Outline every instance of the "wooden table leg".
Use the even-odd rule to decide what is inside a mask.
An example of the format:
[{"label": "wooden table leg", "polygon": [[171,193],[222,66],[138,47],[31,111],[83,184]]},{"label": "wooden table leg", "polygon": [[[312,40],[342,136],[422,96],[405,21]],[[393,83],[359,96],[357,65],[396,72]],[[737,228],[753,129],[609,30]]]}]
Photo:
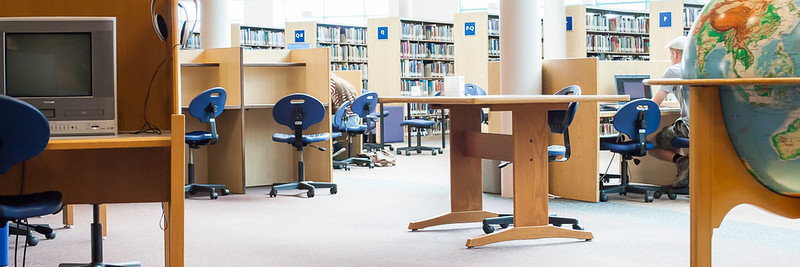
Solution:
[{"label": "wooden table leg", "polygon": [[74,225],[74,206],[72,205],[64,205],[62,211],[62,221],[64,225],[65,228],[71,228],[72,225]]},{"label": "wooden table leg", "polygon": [[480,222],[485,218],[498,217],[497,213],[482,211],[482,172],[481,159],[465,155],[467,145],[464,141],[465,132],[480,132],[480,107],[460,107],[450,109],[450,130],[451,194],[451,212],[431,218],[419,221],[411,222],[408,227],[412,231],[432,226],[455,223]]},{"label": "wooden table leg", "polygon": [[179,267],[184,266],[184,226],[185,222],[184,213],[185,204],[184,179],[184,162],[185,152],[183,142],[183,134],[185,131],[185,117],[182,115],[173,115],[171,122],[171,130],[178,136],[173,136],[171,147],[171,156],[170,189],[169,202],[162,202],[165,219],[164,243],[165,255],[165,267]]},{"label": "wooden table leg", "polygon": [[467,239],[466,247],[482,246],[491,243],[514,240],[563,237],[589,240],[593,239],[592,233],[585,231],[580,231],[552,226],[548,226],[548,165],[547,148],[549,141],[549,130],[546,107],[533,109],[518,110],[512,111],[512,118],[514,145],[513,176],[514,190],[514,227],[509,229],[478,237]]}]

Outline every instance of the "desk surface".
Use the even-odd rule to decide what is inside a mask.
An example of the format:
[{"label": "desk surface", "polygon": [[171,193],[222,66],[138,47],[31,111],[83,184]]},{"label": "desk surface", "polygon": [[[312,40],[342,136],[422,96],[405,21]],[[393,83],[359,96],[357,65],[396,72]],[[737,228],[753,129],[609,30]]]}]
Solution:
[{"label": "desk surface", "polygon": [[483,96],[474,96],[452,97],[445,96],[437,97],[379,97],[379,101],[383,103],[422,103],[446,105],[452,104],[475,105],[510,104],[556,103],[581,102],[587,101],[590,102],[605,102],[628,101],[630,96],[624,95],[581,95],[577,96],[571,95],[487,95]]},{"label": "desk surface", "polygon": [[53,137],[50,139],[46,150],[65,150],[88,149],[132,148],[163,147],[170,147],[171,135],[169,131],[165,131],[161,135],[151,134],[121,134],[114,136],[85,136],[63,137]]}]

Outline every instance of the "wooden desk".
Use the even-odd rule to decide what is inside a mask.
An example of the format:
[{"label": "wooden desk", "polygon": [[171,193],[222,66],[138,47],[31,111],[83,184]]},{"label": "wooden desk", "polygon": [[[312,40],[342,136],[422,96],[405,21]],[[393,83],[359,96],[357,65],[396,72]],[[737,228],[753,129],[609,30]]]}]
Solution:
[{"label": "wooden desk", "polygon": [[738,204],[752,204],[771,212],[793,219],[800,218],[800,198],[794,198],[776,194],[760,184],[745,168],[732,145],[723,119],[719,96],[720,85],[772,85],[781,84],[800,85],[800,78],[757,78],[755,79],[715,79],[683,80],[677,79],[645,80],[645,84],[654,85],[690,85],[691,132],[690,163],[690,219],[691,239],[690,252],[691,266],[711,266],[711,251],[713,229],[719,227],[726,214]]},{"label": "wooden desk", "polygon": [[[548,162],[547,149],[550,131],[547,122],[547,110],[558,109],[565,109],[569,102],[590,102],[628,100],[626,96],[600,96],[596,95],[566,96],[543,95],[539,96],[490,95],[469,97],[380,97],[380,103],[429,103],[436,109],[445,108],[450,110],[451,127],[450,131],[451,191],[451,211],[443,215],[420,221],[410,222],[408,229],[416,230],[432,226],[455,223],[479,222],[486,218],[499,216],[497,213],[483,211],[482,200],[481,158],[513,161],[514,185],[514,227],[503,231],[468,239],[466,243],[467,247],[480,246],[497,242],[513,240],[564,237],[562,238],[594,239],[590,232],[560,228],[548,225]],[[481,132],[480,108],[489,108],[493,111],[512,111],[513,132],[511,135]]]},{"label": "wooden desk", "polygon": [[[17,164],[5,175],[0,178],[0,195],[6,195],[47,191],[61,191],[64,205],[77,204],[123,203],[144,202],[163,202],[168,224],[165,233],[165,266],[183,266],[184,197],[183,160],[183,142],[184,116],[173,114],[171,127],[173,135],[167,134],[158,136],[138,135],[124,135],[96,138],[81,138],[73,139],[55,138],[51,139],[45,151],[22,164]],[[89,260],[89,251],[79,251],[86,254],[86,259]]]}]

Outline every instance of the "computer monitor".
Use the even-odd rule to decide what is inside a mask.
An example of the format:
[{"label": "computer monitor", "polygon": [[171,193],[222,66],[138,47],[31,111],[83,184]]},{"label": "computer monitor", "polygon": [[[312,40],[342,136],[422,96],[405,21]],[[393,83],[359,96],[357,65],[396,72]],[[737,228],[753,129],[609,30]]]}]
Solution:
[{"label": "computer monitor", "polygon": [[113,135],[117,133],[116,94],[117,77],[116,50],[116,19],[112,17],[5,17],[0,19],[0,93],[28,102],[42,112],[49,120],[52,136],[69,135]]},{"label": "computer monitor", "polygon": [[636,74],[624,74],[622,75],[618,74],[614,76],[616,85],[616,90],[618,95],[629,95],[631,100],[639,99],[644,98],[651,99],[651,92],[648,87],[643,84],[643,80],[651,78],[650,76],[645,74],[644,75]]}]

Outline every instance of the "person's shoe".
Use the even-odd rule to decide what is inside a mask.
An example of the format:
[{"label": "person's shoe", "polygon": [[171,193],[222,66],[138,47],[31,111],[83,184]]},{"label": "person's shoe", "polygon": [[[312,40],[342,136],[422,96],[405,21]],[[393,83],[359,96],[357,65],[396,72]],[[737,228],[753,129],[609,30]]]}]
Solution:
[{"label": "person's shoe", "polygon": [[681,188],[689,186],[689,158],[686,156],[682,156],[684,157],[679,158],[676,163],[677,171],[676,179],[673,181],[672,186],[674,188]]}]

